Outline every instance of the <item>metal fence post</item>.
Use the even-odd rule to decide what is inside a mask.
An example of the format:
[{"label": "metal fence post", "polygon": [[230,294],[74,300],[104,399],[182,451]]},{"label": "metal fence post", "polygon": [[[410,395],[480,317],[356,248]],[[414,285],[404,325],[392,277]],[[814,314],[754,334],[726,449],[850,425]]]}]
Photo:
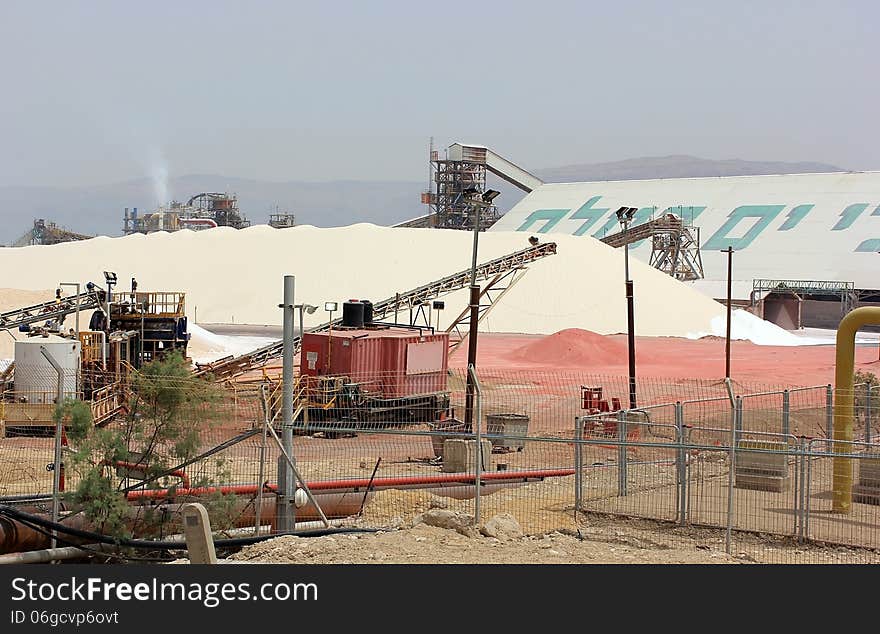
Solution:
[{"label": "metal fence post", "polygon": [[805,539],[809,539],[810,529],[811,491],[813,442],[812,441],[807,444],[807,461],[806,478],[805,497],[804,514],[803,531]]},{"label": "metal fence post", "polygon": [[686,522],[687,478],[687,455],[684,443],[685,443],[684,416],[682,403],[679,401],[675,403],[675,423],[678,435],[677,466],[678,494],[676,502],[676,510],[680,526],[684,526]]},{"label": "metal fence post", "polygon": [[799,542],[803,543],[805,541],[806,505],[807,484],[806,480],[807,442],[805,438],[801,438],[798,446],[799,452],[799,479],[800,483],[799,490],[798,509],[797,513],[798,519],[798,529],[797,533]]},{"label": "metal fence post", "polygon": [[732,421],[729,454],[729,467],[728,488],[726,532],[725,543],[725,551],[728,555],[730,552],[732,529],[734,514],[734,492],[736,460],[736,447],[742,424],[742,398],[736,395],[734,409],[732,413]]},{"label": "metal fence post", "polygon": [[474,426],[476,445],[475,472],[475,485],[474,522],[475,526],[479,526],[481,517],[481,482],[483,467],[482,436],[481,432],[482,406],[482,390],[474,366],[470,364],[468,371],[471,377],[474,388],[474,406],[472,422]]},{"label": "metal fence post", "polygon": [[[52,520],[56,524],[59,520],[60,508],[60,480],[62,457],[63,416],[60,410],[63,406],[64,370],[47,348],[41,345],[40,350],[41,354],[50,364],[57,374],[56,399],[56,414],[57,418],[55,429],[53,468]],[[57,532],[54,528],[51,533],[50,548],[56,548]]]},{"label": "metal fence post", "polygon": [[575,466],[575,513],[581,509],[582,503],[583,456],[582,452],[583,448],[582,444],[583,434],[583,420],[576,416],[575,419],[575,431],[574,435],[575,443],[575,454],[574,458]]},{"label": "metal fence post", "polygon": [[618,435],[618,496],[627,496],[627,452],[626,441],[628,410],[620,410],[618,413],[618,423],[617,427]]},{"label": "metal fence post", "polygon": [[788,389],[785,389],[782,393],[782,434],[786,436],[790,435],[790,394]]},{"label": "metal fence post", "polygon": [[833,438],[833,429],[834,425],[833,412],[833,388],[831,384],[827,384],[826,387],[826,438]]},{"label": "metal fence post", "polygon": [[865,442],[869,444],[871,443],[871,409],[872,387],[871,383],[866,383],[865,414]]}]

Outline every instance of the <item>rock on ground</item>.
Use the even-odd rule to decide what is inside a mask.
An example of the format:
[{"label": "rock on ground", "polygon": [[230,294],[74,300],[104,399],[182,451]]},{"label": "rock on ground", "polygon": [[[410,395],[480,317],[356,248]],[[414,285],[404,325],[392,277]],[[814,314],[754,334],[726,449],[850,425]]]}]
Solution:
[{"label": "rock on ground", "polygon": [[422,523],[432,526],[455,531],[467,537],[477,537],[479,533],[474,526],[474,516],[459,512],[442,509],[430,509],[416,518],[412,524],[417,525]]},{"label": "rock on ground", "polygon": [[495,515],[490,519],[480,528],[480,532],[487,537],[493,537],[502,541],[507,541],[513,539],[520,539],[523,535],[523,531],[518,521],[510,513],[501,513]]}]

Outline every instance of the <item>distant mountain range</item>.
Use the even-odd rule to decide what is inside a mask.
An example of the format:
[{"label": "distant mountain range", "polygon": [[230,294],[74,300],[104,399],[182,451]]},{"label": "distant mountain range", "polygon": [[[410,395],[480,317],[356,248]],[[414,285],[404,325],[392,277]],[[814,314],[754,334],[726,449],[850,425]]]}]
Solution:
[{"label": "distant mountain range", "polygon": [[672,155],[661,157],[649,157],[602,163],[575,165],[539,170],[535,174],[547,182],[581,182],[605,180],[623,180],[728,176],[836,172],[847,171],[833,165],[810,162],[788,162],[748,161],[736,159],[722,160],[704,159],[686,155]]},{"label": "distant mountain range", "polygon": [[[240,208],[253,224],[266,223],[271,212],[294,212],[298,223],[327,227],[362,222],[389,225],[422,215],[427,211],[418,199],[425,186],[423,182],[380,181],[270,182],[214,175],[188,175],[168,180],[168,193],[181,202],[200,192],[233,192],[238,195]],[[155,196],[152,180],[145,178],[110,185],[72,188],[0,186],[0,243],[10,244],[31,228],[34,219],[41,218],[78,233],[115,236],[122,234],[123,208],[137,207],[142,212],[152,211]],[[546,182],[566,182],[683,177],[846,171],[834,166],[818,163],[792,163],[731,160],[710,160],[687,156],[669,156],[632,159],[614,162],[567,166],[534,171]],[[524,193],[505,182],[491,184],[502,192],[499,209],[506,212],[523,197]]]}]

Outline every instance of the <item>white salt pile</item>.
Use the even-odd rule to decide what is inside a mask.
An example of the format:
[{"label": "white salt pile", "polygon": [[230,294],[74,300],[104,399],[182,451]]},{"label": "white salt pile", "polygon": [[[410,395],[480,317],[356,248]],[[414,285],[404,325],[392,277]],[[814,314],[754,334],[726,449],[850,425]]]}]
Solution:
[{"label": "white salt pile", "polygon": [[207,363],[229,355],[237,356],[264,346],[274,341],[274,338],[247,336],[232,336],[215,334],[189,321],[187,327],[191,337],[187,349],[188,356],[194,361],[200,363]]},{"label": "white salt pile", "polygon": [[[279,324],[283,274],[296,275],[296,301],[318,305],[322,309],[304,318],[306,327],[327,321],[324,301],[341,302],[351,298],[379,300],[470,267],[473,234],[454,230],[398,229],[359,224],[340,228],[297,227],[280,230],[263,225],[241,230],[226,228],[110,238],[100,237],[88,241],[0,250],[0,266],[17,272],[16,283],[25,288],[39,289],[54,288],[60,280],[103,283],[102,271],[115,271],[120,281],[118,290],[127,290],[130,278],[136,276],[139,290],[185,291],[190,322],[215,323]],[[547,334],[574,327],[603,334],[626,332],[623,253],[591,238],[553,235],[559,253],[530,264],[528,273],[507,293],[480,326],[484,331]],[[713,321],[725,315],[722,305],[632,257],[629,265],[635,286],[637,334],[649,336],[686,336],[691,333],[713,332]],[[515,232],[488,232],[479,237],[479,261],[486,261],[528,247],[527,235]],[[442,328],[467,307],[467,289],[445,296],[446,308],[439,317]]]},{"label": "white salt pile", "polygon": [[[746,310],[737,309],[732,311],[731,328],[731,338],[739,340],[749,340],[758,345],[779,346],[826,345],[834,345],[836,340],[834,331],[827,331],[826,336],[814,336],[799,334],[784,329],[771,322],[763,320]],[[708,330],[687,334],[688,339],[698,339],[705,336],[726,336],[726,315],[721,315],[712,319]],[[877,338],[866,335],[861,335],[856,338],[857,343],[875,343]]]}]

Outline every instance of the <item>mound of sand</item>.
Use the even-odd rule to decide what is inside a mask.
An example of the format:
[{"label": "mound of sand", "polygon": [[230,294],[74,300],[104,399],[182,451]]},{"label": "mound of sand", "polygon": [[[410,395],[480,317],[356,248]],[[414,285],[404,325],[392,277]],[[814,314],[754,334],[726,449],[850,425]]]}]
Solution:
[{"label": "mound of sand", "polygon": [[569,365],[583,366],[600,365],[604,366],[627,362],[628,348],[625,341],[616,340],[590,331],[579,329],[566,329],[529,343],[512,351],[509,356],[512,360],[523,361],[544,365]]},{"label": "mound of sand", "polygon": [[[140,290],[184,291],[190,320],[206,323],[281,324],[282,275],[296,275],[296,301],[322,306],[324,302],[360,298],[379,300],[470,267],[473,235],[463,231],[424,229],[396,229],[366,224],[335,228],[297,227],[279,230],[263,225],[240,230],[223,227],[199,232],[186,231],[94,239],[53,245],[0,249],[0,266],[16,273],[16,284],[25,289],[54,288],[60,279],[103,282],[102,271],[115,271],[121,283],[117,290],[126,290],[130,277],[137,277]],[[575,327],[602,334],[626,332],[626,307],[623,289],[623,253],[589,237],[553,236],[559,253],[531,264],[525,276],[515,284],[481,324],[483,331],[546,334]],[[636,290],[636,326],[638,335],[677,336],[710,331],[712,319],[725,314],[722,305],[636,259],[630,267]],[[479,261],[489,260],[528,247],[527,235],[516,232],[488,232],[480,236]],[[443,328],[467,306],[467,289],[445,296],[446,308],[439,316]],[[306,327],[325,322],[328,314],[321,310],[305,317]]]}]

